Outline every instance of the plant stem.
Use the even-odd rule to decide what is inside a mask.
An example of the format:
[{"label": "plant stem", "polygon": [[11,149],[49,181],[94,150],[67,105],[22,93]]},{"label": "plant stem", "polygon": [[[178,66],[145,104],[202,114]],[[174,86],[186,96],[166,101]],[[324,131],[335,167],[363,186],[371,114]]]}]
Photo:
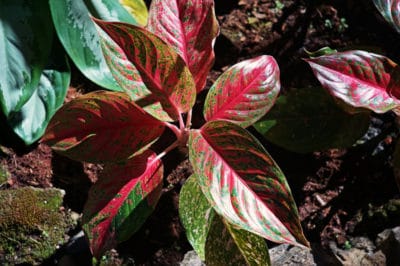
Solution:
[{"label": "plant stem", "polygon": [[177,140],[176,141],[166,148],[164,151],[157,155],[156,159],[160,159],[165,156],[168,152],[176,148],[176,146],[177,148],[180,142],[181,141]]},{"label": "plant stem", "polygon": [[192,113],[192,109],[191,108],[187,114],[186,123],[186,127],[188,130],[191,126]]},{"label": "plant stem", "polygon": [[176,136],[178,140],[181,138],[181,130],[177,128],[178,127],[170,123],[166,122],[164,124],[170,129],[171,129]]},{"label": "plant stem", "polygon": [[185,125],[183,120],[182,113],[180,113],[179,116],[179,127],[181,130],[185,128]]}]

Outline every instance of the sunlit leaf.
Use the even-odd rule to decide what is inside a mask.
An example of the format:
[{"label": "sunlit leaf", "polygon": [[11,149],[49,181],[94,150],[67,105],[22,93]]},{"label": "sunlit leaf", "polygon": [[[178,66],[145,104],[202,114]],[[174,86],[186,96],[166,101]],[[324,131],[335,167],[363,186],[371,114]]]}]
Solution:
[{"label": "sunlit leaf", "polygon": [[379,113],[385,112],[394,108],[400,105],[400,101],[396,97],[400,97],[400,84],[399,67],[392,61],[386,57],[376,54],[358,50],[355,50],[327,55],[309,59],[306,60],[310,65],[316,76],[323,86],[329,90],[331,94],[343,100],[348,104],[353,106],[366,108]]},{"label": "sunlit leaf", "polygon": [[193,75],[196,85],[197,92],[201,91],[205,85],[207,76],[214,62],[214,56],[213,46],[216,38],[219,32],[219,26],[214,11],[214,0],[196,0],[192,1],[180,0],[153,0],[150,7],[149,14],[149,19],[147,28],[166,42],[184,59]]},{"label": "sunlit leaf", "polygon": [[391,24],[400,34],[400,1],[398,0],[373,0],[374,3],[376,7],[389,24]]},{"label": "sunlit leaf", "polygon": [[164,125],[161,121],[157,120],[145,112],[139,107],[132,103],[128,95],[124,93],[118,92],[97,91],[85,95],[81,97],[77,98],[66,104],[57,112],[51,121],[42,140],[51,145],[53,149],[73,159],[82,161],[93,162],[102,162],[123,160],[153,143],[162,133],[164,129]]},{"label": "sunlit leaf", "polygon": [[237,125],[226,121],[212,121],[205,124],[201,129],[191,131],[189,139],[189,157],[202,190],[206,197],[218,213],[229,222],[260,236],[279,243],[288,243],[296,245],[309,245],[303,234],[296,207],[286,180],[280,169],[258,141],[244,129]]},{"label": "sunlit leaf", "polygon": [[[59,38],[70,57],[81,72],[92,81],[101,86],[110,90],[117,91],[121,90],[119,86],[115,81],[111,74],[103,57],[95,25],[91,19],[90,15],[101,19],[115,21],[121,21],[134,24],[138,24],[134,18],[118,1],[112,0],[49,0],[52,18]],[[46,1],[30,1],[33,2],[48,2]]]},{"label": "sunlit leaf", "polygon": [[0,96],[0,101],[1,109],[5,116],[8,117],[16,112],[20,111],[21,107],[31,98],[37,88],[43,70],[47,62],[51,49],[53,30],[48,6],[46,1],[3,0],[0,0]]},{"label": "sunlit leaf", "polygon": [[272,109],[261,119],[253,126],[271,142],[292,151],[304,153],[309,152],[325,150],[331,148],[342,148],[349,147],[365,134],[368,129],[370,122],[370,115],[368,111],[362,113],[352,114],[342,110],[335,102],[333,98],[322,87],[310,88],[294,89],[283,96],[280,96]]},{"label": "sunlit leaf", "polygon": [[145,26],[147,23],[148,15],[148,11],[145,2],[142,0],[119,0],[120,4],[132,15],[140,26]]},{"label": "sunlit leaf", "polygon": [[141,226],[154,209],[161,194],[163,174],[163,168],[161,160],[156,158],[156,154],[148,150],[142,154],[127,161],[115,164],[107,164],[99,177],[99,179],[90,190],[88,198],[84,208],[82,220],[84,229],[90,243],[90,247],[94,256],[98,258],[107,250],[116,246],[116,244],[126,240],[141,227]]},{"label": "sunlit leaf", "polygon": [[204,116],[207,121],[217,120],[222,119],[230,121],[244,127],[251,125],[265,115],[275,102],[280,89],[279,68],[273,57],[265,55],[252,59],[241,62],[233,66],[220,76],[211,88],[207,96],[204,107]]},{"label": "sunlit leaf", "polygon": [[[122,67],[114,64],[121,60],[125,62],[126,58],[135,66],[148,90],[152,92],[151,99],[146,101],[152,103],[155,101],[161,102],[162,110],[168,114],[171,120],[177,120],[180,114],[187,112],[192,108],[196,96],[195,89],[195,85],[191,73],[183,60],[175,51],[159,38],[153,34],[142,28],[127,24],[121,23],[113,23],[96,20],[96,22],[111,38],[123,51],[125,55],[117,55],[120,50],[116,50],[111,47],[104,50],[110,58],[107,61],[114,70],[121,73],[115,77],[119,80],[121,86],[128,89],[130,85],[129,80],[138,81],[135,76],[129,76],[133,71],[130,70],[124,71]],[[161,114],[158,118],[166,120]],[[113,59],[113,57],[119,57],[119,59]],[[105,46],[110,45],[105,42]]]}]

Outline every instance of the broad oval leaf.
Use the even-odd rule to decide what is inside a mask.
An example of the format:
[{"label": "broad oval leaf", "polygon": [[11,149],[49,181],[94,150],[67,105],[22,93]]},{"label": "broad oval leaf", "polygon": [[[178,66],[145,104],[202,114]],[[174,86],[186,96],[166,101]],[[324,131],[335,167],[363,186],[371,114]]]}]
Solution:
[{"label": "broad oval leaf", "polygon": [[19,111],[11,113],[8,121],[15,132],[28,146],[37,140],[43,135],[50,120],[55,113],[62,105],[69,86],[71,74],[66,56],[60,56],[61,47],[57,46],[55,47],[50,58],[51,60],[45,68],[40,78],[39,83],[33,94],[27,102],[23,105]]},{"label": "broad oval leaf", "polygon": [[186,234],[190,243],[201,259],[206,261],[207,265],[270,265],[268,250],[264,239],[247,231],[235,228],[216,214],[212,207],[202,192],[195,175],[193,175],[187,179],[180,192],[179,205],[179,212],[181,220],[186,230]]},{"label": "broad oval leaf", "polygon": [[[50,0],[49,2],[54,25],[58,36],[69,56],[81,72],[92,81],[101,86],[110,90],[117,91],[122,91],[111,74],[103,57],[95,25],[91,19],[90,15],[107,20],[121,21],[136,24],[137,22],[121,4],[114,0]],[[32,1],[36,3],[42,1]]]},{"label": "broad oval leaf", "polygon": [[147,7],[144,1],[142,0],[119,0],[120,4],[132,15],[140,26],[146,26],[147,24],[148,16],[148,12]]},{"label": "broad oval leaf", "polygon": [[243,127],[248,127],[265,115],[274,104],[280,90],[279,68],[276,62],[272,56],[263,55],[259,57],[241,62],[233,66],[220,76],[211,88],[207,95],[204,107],[204,116],[207,121],[226,119]]},{"label": "broad oval leaf", "polygon": [[77,98],[66,104],[57,112],[51,121],[42,140],[53,147],[53,149],[75,160],[91,162],[102,162],[123,160],[152,144],[162,133],[164,129],[164,123],[155,119],[133,103],[127,94],[119,92],[96,91],[85,95],[81,97]]},{"label": "broad oval leaf", "polygon": [[329,90],[332,95],[341,99],[351,106],[366,108],[378,113],[382,113],[392,109],[400,105],[400,101],[391,95],[400,96],[399,70],[397,64],[386,57],[380,55],[359,50],[355,50],[306,59],[310,65],[314,73],[323,86]]},{"label": "broad oval leaf", "polygon": [[400,33],[400,1],[398,0],[373,0],[374,4],[381,14],[386,20],[388,22]]},{"label": "broad oval leaf", "polygon": [[84,207],[82,220],[83,224],[83,228],[89,240],[91,249],[94,256],[98,258],[106,251],[114,247],[119,243],[129,239],[142,225],[155,208],[162,191],[163,168],[161,160],[156,157],[156,154],[148,150],[142,154],[120,163],[106,165],[97,182],[93,185],[89,191],[88,199]]},{"label": "broad oval leaf", "polygon": [[0,93],[0,99],[1,109],[7,118],[11,113],[20,111],[20,109],[31,97],[38,85],[43,69],[47,62],[51,49],[53,29],[48,8],[46,1],[3,0],[0,0],[0,7]]},{"label": "broad oval leaf", "polygon": [[365,134],[368,129],[370,122],[370,111],[354,114],[350,114],[343,110],[337,105],[332,97],[322,88],[317,87],[315,88],[306,88],[291,90],[285,95],[280,96],[272,109],[260,120],[254,124],[255,129],[267,138],[271,142],[291,151],[303,153],[325,150],[331,148],[344,148],[349,147]]},{"label": "broad oval leaf", "polygon": [[[194,104],[196,93],[193,78],[188,68],[183,60],[176,52],[157,36],[142,28],[127,24],[107,22],[96,20],[95,21],[125,53],[121,58],[126,57],[135,66],[149,91],[151,91],[153,97],[160,102],[164,111],[170,116],[170,120],[178,120],[181,113],[188,112]],[[114,53],[110,53],[109,57],[118,56]],[[129,76],[121,81],[129,80]],[[114,60],[107,60],[112,64]],[[126,87],[130,84],[120,86]],[[125,73],[120,74],[125,76]]]},{"label": "broad oval leaf", "polygon": [[209,121],[201,129],[191,131],[189,138],[189,158],[204,194],[219,214],[231,223],[274,242],[308,246],[308,242],[303,235],[296,207],[288,185],[282,172],[270,156],[256,139],[244,129],[237,125],[227,121]]},{"label": "broad oval leaf", "polygon": [[147,28],[166,42],[182,57],[187,64],[195,80],[197,92],[201,91],[205,86],[207,76],[214,62],[215,55],[213,49],[214,43],[219,31],[218,21],[215,16],[213,0],[196,0],[192,1],[180,0],[172,0],[168,1],[162,0],[153,0],[150,7],[149,14],[149,20]]}]

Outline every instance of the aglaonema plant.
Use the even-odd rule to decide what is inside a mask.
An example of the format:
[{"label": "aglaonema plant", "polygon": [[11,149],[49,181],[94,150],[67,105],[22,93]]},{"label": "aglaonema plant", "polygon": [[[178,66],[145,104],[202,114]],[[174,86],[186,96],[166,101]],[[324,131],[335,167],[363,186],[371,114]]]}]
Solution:
[{"label": "aglaonema plant", "polygon": [[[213,43],[219,31],[212,0],[185,1],[181,0],[168,1],[154,0],[150,7],[148,24],[146,28],[118,22],[107,22],[94,19],[99,28],[99,34],[105,59],[112,73],[124,92],[96,91],[75,99],[62,107],[51,121],[43,140],[59,152],[76,160],[104,164],[104,170],[90,190],[83,214],[83,227],[88,238],[93,255],[98,258],[107,250],[132,236],[140,227],[155,207],[162,191],[163,171],[162,157],[171,150],[182,147],[188,148],[188,156],[194,172],[183,186],[179,204],[180,216],[190,242],[198,254],[209,265],[269,265],[268,251],[264,238],[272,241],[302,246],[309,246],[302,231],[295,203],[283,173],[262,145],[245,129],[267,113],[274,103],[280,90],[279,69],[273,57],[265,55],[238,63],[222,74],[208,92],[203,111],[206,123],[199,128],[192,128],[192,112],[197,93],[204,89],[207,75],[214,61]],[[176,138],[165,150],[157,154],[153,150],[153,145],[166,129],[171,130]]]}]

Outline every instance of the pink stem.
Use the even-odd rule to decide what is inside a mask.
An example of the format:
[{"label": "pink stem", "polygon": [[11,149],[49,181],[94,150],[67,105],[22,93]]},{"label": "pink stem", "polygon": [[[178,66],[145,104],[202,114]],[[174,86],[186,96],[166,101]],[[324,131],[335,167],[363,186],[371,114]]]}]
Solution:
[{"label": "pink stem", "polygon": [[157,155],[156,159],[160,159],[165,156],[168,152],[176,148],[177,146],[178,148],[179,142],[180,144],[179,140],[176,140],[176,141],[166,148],[164,151]]}]

